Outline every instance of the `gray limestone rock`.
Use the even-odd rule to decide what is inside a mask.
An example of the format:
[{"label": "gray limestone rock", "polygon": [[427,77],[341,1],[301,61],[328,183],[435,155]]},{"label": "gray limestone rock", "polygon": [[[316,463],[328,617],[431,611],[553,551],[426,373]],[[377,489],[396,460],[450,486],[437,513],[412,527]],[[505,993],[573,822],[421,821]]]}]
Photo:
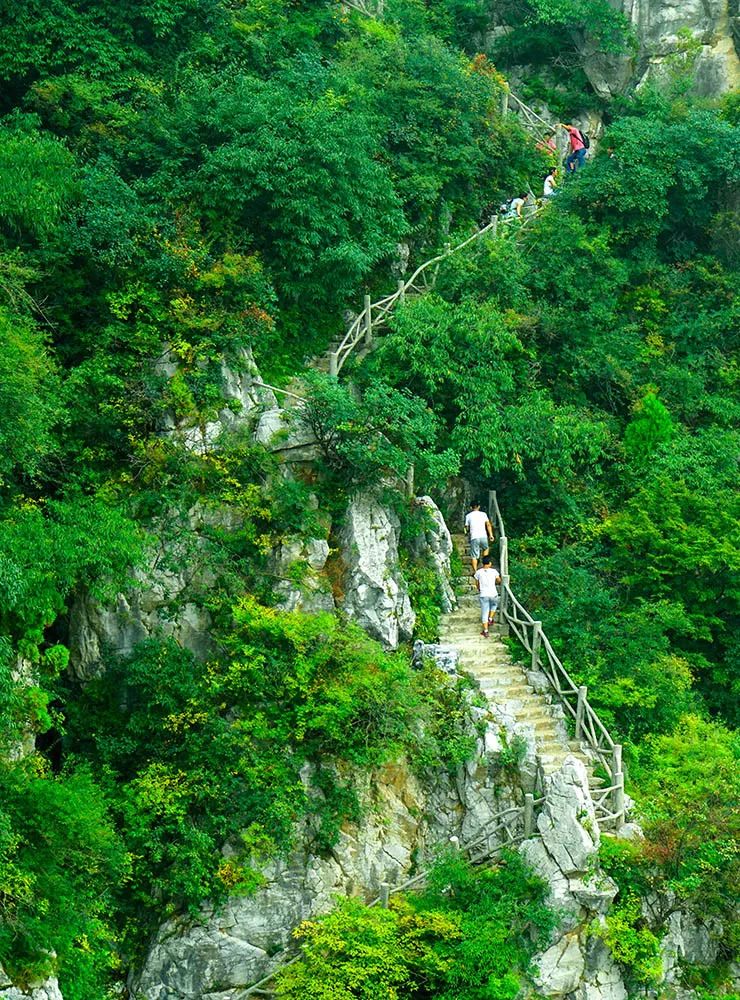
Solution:
[{"label": "gray limestone rock", "polygon": [[[298,832],[300,846],[289,860],[272,864],[264,871],[265,885],[252,896],[231,899],[217,912],[204,909],[202,919],[195,924],[172,920],[160,928],[141,971],[130,979],[132,1000],[198,1000],[204,996],[233,998],[241,987],[269,973],[278,963],[277,953],[289,943],[292,929],[303,920],[331,908],[337,895],[375,896],[381,881],[396,883],[406,878],[414,862],[423,864],[437,845],[446,843],[453,834],[465,842],[484,835],[493,815],[515,803],[518,793],[513,787],[501,784],[481,742],[478,756],[451,776],[446,769],[433,770],[422,784],[404,761],[387,764],[374,775],[357,775],[364,817],[359,825],[346,824],[328,857],[312,854],[309,822]],[[302,775],[310,791],[311,768],[306,767]],[[500,833],[492,843],[500,844]]]},{"label": "gray limestone rock", "polygon": [[711,965],[717,961],[722,928],[718,921],[711,919],[701,920],[693,914],[682,911],[677,911],[670,914],[667,924],[667,932],[661,942],[661,954],[664,981],[668,983],[677,983],[680,978],[682,962],[700,965]]},{"label": "gray limestone rock", "polygon": [[587,37],[580,40],[579,47],[585,71],[598,94],[608,98],[633,86],[639,86],[649,78],[664,75],[684,42],[682,35],[686,32],[701,44],[697,58],[691,68],[695,91],[701,96],[717,96],[740,86],[740,62],[737,44],[737,10],[731,11],[729,0],[622,0],[621,6],[635,33],[638,43],[637,54],[614,55],[602,53],[593,39]]},{"label": "gray limestone rock", "polygon": [[411,638],[415,620],[407,589],[398,565],[398,543],[400,524],[395,513],[383,507],[370,493],[357,495],[350,503],[341,535],[342,550],[346,568],[343,584],[344,594],[343,607],[347,614],[354,619],[372,636],[377,639],[387,648],[396,648],[400,642]]},{"label": "gray limestone rock", "polygon": [[585,949],[585,957],[586,965],[584,977],[574,994],[573,1000],[627,1000],[627,992],[620,969],[602,940],[595,936],[590,936],[587,941]]},{"label": "gray limestone rock", "polygon": [[559,997],[573,992],[580,983],[585,967],[585,961],[577,934],[569,932],[544,952],[532,960],[537,970],[533,978],[536,985],[542,994],[549,997]]},{"label": "gray limestone rock", "polygon": [[84,592],[77,595],[70,613],[70,667],[75,676],[84,680],[98,675],[104,668],[106,655],[129,656],[136,645],[154,634],[170,636],[197,656],[207,658],[212,648],[209,632],[211,619],[207,611],[184,596],[189,581],[184,573],[175,574],[159,571],[152,566],[149,571],[136,571],[133,575],[134,587],[127,593],[118,593],[114,606],[104,607]]},{"label": "gray limestone rock", "polygon": [[560,931],[571,931],[583,921],[585,914],[583,907],[571,894],[571,882],[563,873],[556,862],[549,854],[543,842],[537,839],[526,840],[521,846],[520,853],[536,874],[546,882],[549,888],[548,903],[558,914],[558,926]]},{"label": "gray limestone rock", "polygon": [[570,876],[588,871],[596,855],[600,838],[593,805],[589,790],[586,769],[582,762],[573,756],[569,756],[560,770],[546,777],[546,799],[538,818],[538,828],[549,853],[557,863],[563,873]]},{"label": "gray limestone rock", "polygon": [[451,581],[450,558],[453,548],[450,532],[438,507],[429,496],[416,497],[415,504],[427,511],[429,525],[422,536],[415,540],[415,551],[417,556],[426,557],[433,568],[441,587],[444,601],[443,612],[450,612],[457,604]]},{"label": "gray limestone rock", "polygon": [[[329,582],[321,573],[329,556],[329,546],[327,540],[314,538],[304,539],[300,537],[283,541],[274,551],[270,562],[270,573],[276,580],[272,588],[280,598],[279,605],[282,609],[289,611],[299,610],[309,613],[334,610],[334,600]],[[296,574],[294,569],[302,566],[303,572]]]},{"label": "gray limestone rock", "polygon": [[594,873],[585,879],[569,879],[569,890],[575,900],[590,912],[603,914],[607,912],[618,892],[618,887],[612,879],[602,873]]},{"label": "gray limestone rock", "polygon": [[[273,391],[261,385],[261,378],[250,350],[242,349],[231,364],[223,358],[220,366],[221,388],[224,404],[215,419],[202,425],[178,424],[170,414],[165,420],[164,433],[177,439],[190,450],[203,455],[214,448],[222,431],[226,428],[248,427],[253,425],[264,410],[276,408],[277,402]],[[167,348],[155,366],[159,372],[170,379],[178,371],[178,365]]]},{"label": "gray limestone rock", "polygon": [[0,966],[0,1000],[64,1000],[56,978],[50,978],[38,984],[23,990],[13,985],[3,970]]}]

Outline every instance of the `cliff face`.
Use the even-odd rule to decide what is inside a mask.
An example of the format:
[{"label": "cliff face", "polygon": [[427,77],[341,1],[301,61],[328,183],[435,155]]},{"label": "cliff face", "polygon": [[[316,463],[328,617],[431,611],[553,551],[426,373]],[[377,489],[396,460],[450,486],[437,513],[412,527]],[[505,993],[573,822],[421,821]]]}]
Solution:
[{"label": "cliff face", "polygon": [[737,89],[740,85],[740,8],[736,0],[622,0],[621,9],[631,24],[637,40],[637,51],[629,56],[611,57],[600,54],[591,40],[584,39],[580,47],[586,73],[595,89],[601,96],[610,97],[643,84],[647,79],[664,73],[671,60],[687,49],[696,50],[693,66],[694,90],[701,96],[716,96]]}]

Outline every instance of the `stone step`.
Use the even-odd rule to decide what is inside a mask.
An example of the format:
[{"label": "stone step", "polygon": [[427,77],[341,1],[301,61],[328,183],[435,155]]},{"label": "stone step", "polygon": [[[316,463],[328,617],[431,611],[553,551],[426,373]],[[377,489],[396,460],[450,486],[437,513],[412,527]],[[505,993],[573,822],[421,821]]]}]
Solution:
[{"label": "stone step", "polygon": [[524,675],[513,671],[504,663],[499,664],[487,662],[479,664],[471,670],[477,678],[491,682],[499,682],[504,685],[509,684],[525,685],[534,694],[534,689],[528,683]]}]

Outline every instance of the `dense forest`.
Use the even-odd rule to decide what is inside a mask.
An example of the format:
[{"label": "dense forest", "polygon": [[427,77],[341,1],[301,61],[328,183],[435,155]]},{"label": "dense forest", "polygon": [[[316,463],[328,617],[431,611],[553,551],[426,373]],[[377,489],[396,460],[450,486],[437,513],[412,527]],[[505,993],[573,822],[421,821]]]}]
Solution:
[{"label": "dense forest", "polygon": [[[19,986],[57,974],[65,1000],[114,997],[161,920],[257,887],[265,860],[289,850],[297,817],[315,813],[318,849],[330,847],[358,799],[326,761],[367,769],[405,753],[420,766],[456,767],[470,751],[470,738],[456,722],[464,694],[429,671],[412,671],[408,649],[387,652],[338,614],[280,613],[267,559],[273,546],[288,535],[320,535],[325,511],[338,516],[359,488],[385,491],[410,535],[415,517],[391,482],[414,466],[418,489],[444,506],[444,482],[461,476],[477,490],[497,489],[510,527],[512,577],[527,606],[536,609],[561,657],[624,747],[645,841],[605,846],[604,866],[624,889],[610,932],[639,991],[650,986],[658,947],[634,908],[638,896],[662,890],[722,920],[722,963],[689,982],[705,996],[727,993],[727,967],[737,950],[740,652],[738,641],[738,304],[740,155],[738,96],[699,99],[691,93],[693,44],[680,46],[660,81],[607,102],[592,90],[571,41],[584,31],[612,55],[635,45],[628,26],[605,0],[528,0],[508,12],[512,31],[483,45],[493,7],[487,0],[386,0],[381,17],[320,0],[28,0],[4,7],[0,63],[0,965]],[[310,961],[294,968],[281,990],[289,997],[516,997],[534,932],[549,927],[541,889],[514,856],[501,870],[480,874],[446,861],[424,900],[381,913],[350,901],[304,934]],[[337,379],[306,367],[338,337],[365,294],[386,294],[396,284],[400,246],[414,265],[473,232],[510,195],[541,187],[547,156],[502,100],[510,67],[524,65],[523,98],[543,101],[564,121],[588,109],[606,130],[584,167],[517,237],[480,241],[441,264],[434,288],[399,307],[375,350]],[[70,669],[70,613],[81,594],[106,606],[144,570],[154,538],[173,573],[197,561],[213,626],[211,655],[200,659],[164,637],[150,639],[84,684]],[[210,450],[187,448],[186,438],[222,411],[222,364],[238,372],[248,356],[277,388],[300,384],[324,449],[322,468],[310,482],[282,477],[274,456],[235,427]],[[422,569],[407,568],[420,636],[434,638],[440,598]],[[377,965],[355,957],[341,983],[326,950],[369,936],[380,950]],[[307,794],[300,770],[311,761],[322,799]],[[365,992],[331,992],[366,974]]]}]

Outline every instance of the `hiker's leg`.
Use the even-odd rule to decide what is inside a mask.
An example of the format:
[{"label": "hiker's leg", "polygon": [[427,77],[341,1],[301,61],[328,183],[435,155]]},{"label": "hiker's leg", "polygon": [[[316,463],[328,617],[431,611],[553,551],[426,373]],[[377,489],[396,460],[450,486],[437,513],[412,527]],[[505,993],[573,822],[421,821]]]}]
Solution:
[{"label": "hiker's leg", "polygon": [[490,602],[490,598],[480,595],[481,613],[481,633],[484,637],[488,635],[488,625]]},{"label": "hiker's leg", "polygon": [[471,563],[474,574],[477,570],[478,566],[478,561],[481,555],[481,546],[479,538],[471,538],[470,543],[470,549]]}]

